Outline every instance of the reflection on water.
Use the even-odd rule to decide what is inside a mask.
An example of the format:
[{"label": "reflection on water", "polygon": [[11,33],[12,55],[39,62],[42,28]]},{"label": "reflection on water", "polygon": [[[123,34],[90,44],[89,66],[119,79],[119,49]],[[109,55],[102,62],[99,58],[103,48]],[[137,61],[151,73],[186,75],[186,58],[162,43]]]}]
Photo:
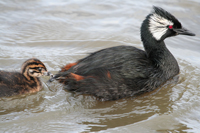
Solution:
[{"label": "reflection on water", "polygon": [[131,45],[143,49],[140,39],[140,24],[151,9],[153,5],[161,6],[178,17],[184,26],[195,33],[196,37],[177,36],[166,40],[167,46],[178,60],[181,70],[179,83],[175,84],[173,80],[169,82],[154,92],[139,97],[123,99],[116,101],[104,102],[100,102],[91,96],[76,95],[65,91],[60,84],[56,82],[49,84],[46,83],[48,77],[42,77],[44,87],[42,91],[31,95],[26,95],[0,99],[0,128],[2,132],[82,132],[86,131],[113,132],[200,132],[200,109],[200,90],[200,69],[200,48],[199,41],[200,32],[199,28],[200,18],[199,0],[167,2],[163,0],[154,0],[136,1],[128,0],[122,1],[118,0],[114,1],[99,1],[81,0],[65,1],[61,0],[57,1],[50,0],[32,1],[16,0],[14,1],[1,1],[0,4],[1,11],[0,16],[1,27],[0,34],[0,69],[5,70],[14,70],[19,71],[22,63],[27,59],[33,57],[39,58],[46,66],[48,70],[56,73],[64,65],[84,57],[91,52],[104,48],[121,45]]}]

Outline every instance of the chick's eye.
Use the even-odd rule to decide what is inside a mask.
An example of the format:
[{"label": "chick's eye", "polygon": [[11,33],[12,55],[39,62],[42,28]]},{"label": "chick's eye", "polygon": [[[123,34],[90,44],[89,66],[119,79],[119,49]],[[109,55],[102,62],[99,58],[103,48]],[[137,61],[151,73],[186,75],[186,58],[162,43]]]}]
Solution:
[{"label": "chick's eye", "polygon": [[168,28],[171,29],[173,28],[173,25],[169,25]]},{"label": "chick's eye", "polygon": [[43,69],[40,67],[37,69],[40,71]]}]

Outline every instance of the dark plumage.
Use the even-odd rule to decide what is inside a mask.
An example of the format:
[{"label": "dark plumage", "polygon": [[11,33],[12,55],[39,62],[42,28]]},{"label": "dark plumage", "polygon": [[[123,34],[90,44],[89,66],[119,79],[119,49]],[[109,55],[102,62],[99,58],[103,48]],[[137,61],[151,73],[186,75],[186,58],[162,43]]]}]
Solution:
[{"label": "dark plumage", "polygon": [[45,66],[40,60],[33,58],[31,59],[29,59],[23,63],[21,70],[21,72],[13,72],[1,71],[0,69],[0,97],[3,97],[17,95],[22,94],[33,93],[41,90],[42,86],[42,84],[39,78],[40,76],[45,75],[50,75]]},{"label": "dark plumage", "polygon": [[194,34],[183,28],[180,22],[172,15],[163,9],[155,6],[153,12],[149,14],[143,22],[141,28],[141,37],[145,50],[145,51],[139,49],[131,46],[120,46],[103,49],[99,51],[95,52],[84,58],[80,60],[75,63],[69,64],[62,68],[62,70],[49,81],[57,80],[65,85],[65,89],[76,92],[80,94],[88,94],[96,96],[98,99],[106,101],[107,100],[115,100],[136,95],[141,94],[145,92],[149,92],[155,89],[179,73],[179,67],[177,61],[167,48],[163,40],[168,37],[177,35],[182,34],[194,36]]}]

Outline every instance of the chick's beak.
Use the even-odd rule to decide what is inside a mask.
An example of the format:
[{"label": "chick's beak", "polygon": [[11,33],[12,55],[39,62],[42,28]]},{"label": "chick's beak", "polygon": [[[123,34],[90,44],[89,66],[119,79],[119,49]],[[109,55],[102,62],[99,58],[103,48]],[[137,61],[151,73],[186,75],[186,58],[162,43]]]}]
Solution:
[{"label": "chick's beak", "polygon": [[176,33],[182,35],[195,36],[195,34],[188,30],[182,27],[183,28],[177,29],[173,29]]}]

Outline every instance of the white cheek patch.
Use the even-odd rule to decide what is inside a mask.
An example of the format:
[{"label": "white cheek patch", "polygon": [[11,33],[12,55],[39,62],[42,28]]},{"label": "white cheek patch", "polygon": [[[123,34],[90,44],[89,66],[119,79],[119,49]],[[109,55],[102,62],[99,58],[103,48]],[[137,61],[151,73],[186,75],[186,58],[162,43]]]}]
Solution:
[{"label": "white cheek patch", "polygon": [[166,20],[168,19],[162,17],[157,14],[154,13],[151,17],[150,15],[149,24],[149,29],[153,36],[156,40],[160,40],[162,36],[166,33],[168,29],[167,26],[169,25],[173,25],[173,22],[169,20]]}]

